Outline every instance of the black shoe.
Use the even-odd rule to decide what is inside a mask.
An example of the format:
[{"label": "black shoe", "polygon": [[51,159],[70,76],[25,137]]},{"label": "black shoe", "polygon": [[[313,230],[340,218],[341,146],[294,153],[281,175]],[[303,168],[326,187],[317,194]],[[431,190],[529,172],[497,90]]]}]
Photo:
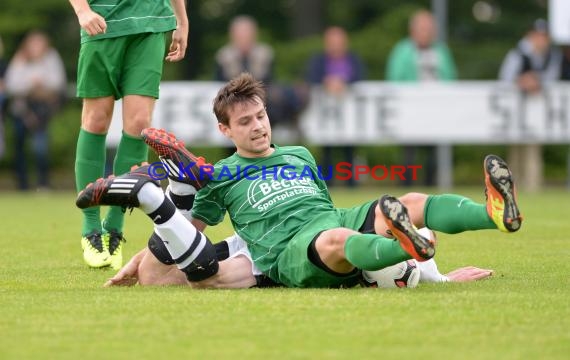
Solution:
[{"label": "black shoe", "polygon": [[88,184],[85,189],[80,192],[76,201],[76,206],[82,209],[100,205],[109,205],[120,206],[126,208],[138,207],[140,205],[138,200],[137,195],[143,185],[150,182],[160,188],[160,184],[149,175],[149,165],[147,164],[140,167],[134,167],[129,173],[116,177],[112,175],[106,178],[99,179],[94,183]]},{"label": "black shoe", "polygon": [[[187,150],[183,142],[179,140],[171,133],[169,133],[162,129],[148,128],[143,130],[141,135],[146,144],[158,155],[160,160],[164,165],[170,179],[174,181],[180,182],[192,185],[197,190],[206,186],[210,179],[209,170],[213,169],[211,165],[206,163],[204,157],[197,157]],[[199,169],[207,164],[207,168]]]}]

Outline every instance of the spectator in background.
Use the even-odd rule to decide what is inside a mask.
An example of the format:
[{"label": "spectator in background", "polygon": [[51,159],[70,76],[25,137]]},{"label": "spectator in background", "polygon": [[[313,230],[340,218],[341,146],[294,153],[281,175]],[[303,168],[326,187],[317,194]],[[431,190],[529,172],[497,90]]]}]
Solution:
[{"label": "spectator in background", "polygon": [[229,34],[230,42],[218,50],[215,57],[216,63],[216,80],[226,82],[244,72],[249,72],[258,80],[268,84],[273,80],[273,76],[274,54],[273,50],[269,45],[258,43],[257,38],[257,24],[255,20],[248,16],[242,15],[234,18],[231,22],[229,29]]},{"label": "spectator in background", "polygon": [[[306,78],[307,82],[313,85],[322,85],[324,90],[330,95],[341,97],[345,92],[349,84],[364,79],[365,68],[360,58],[354,53],[349,50],[349,39],[347,33],[343,28],[336,26],[332,26],[325,30],[323,39],[324,51],[313,56],[308,63]],[[324,146],[322,162],[323,169],[328,169],[330,165],[334,167],[333,160],[333,146]],[[344,154],[344,161],[354,164],[354,146],[342,146],[341,148]],[[354,179],[351,178],[347,183],[351,187],[355,185]]]},{"label": "spectator in background", "polygon": [[[448,81],[456,79],[456,67],[451,53],[446,44],[437,41],[437,26],[433,16],[429,11],[421,10],[413,14],[409,23],[409,37],[398,42],[392,50],[388,59],[386,73],[386,80],[390,81],[407,82]],[[419,152],[423,152],[426,158],[422,165],[425,174],[424,185],[431,186],[435,184],[436,164],[434,146],[404,146],[404,165],[415,165]],[[405,175],[404,185],[411,186],[412,177],[410,173]]]},{"label": "spectator in background", "polygon": [[4,104],[6,99],[5,88],[5,82],[4,80],[7,64],[4,58],[4,52],[3,43],[0,37],[0,159],[3,157],[5,148],[4,131],[3,119],[4,109]]},{"label": "spectator in background", "polygon": [[10,99],[9,112],[14,121],[15,133],[15,165],[19,190],[27,190],[29,187],[25,146],[27,136],[31,136],[32,147],[36,164],[38,180],[38,188],[49,188],[48,137],[48,126],[51,119],[58,108],[65,93],[66,81],[64,66],[59,54],[51,45],[46,34],[40,31],[33,31],[26,35],[8,66],[5,78],[6,91]]},{"label": "spectator in background", "polygon": [[[561,53],[551,45],[547,21],[538,18],[532,25],[528,31],[515,47],[508,52],[500,68],[499,79],[506,82],[515,83],[522,93],[524,101],[536,96],[545,96],[544,85],[559,79],[561,70]],[[543,170],[542,147],[538,144],[528,144],[526,145],[513,145],[509,147],[509,161],[514,171],[522,174],[521,185],[528,190],[538,190],[542,184]]]},{"label": "spectator in background", "polygon": [[[273,125],[280,125],[293,126],[293,131],[298,131],[296,121],[299,114],[306,102],[306,90],[300,86],[290,86],[277,83],[274,78],[274,51],[269,45],[258,42],[258,25],[252,17],[245,15],[240,15],[232,19],[229,28],[229,43],[218,50],[215,56],[216,70],[215,77],[216,81],[226,82],[245,72],[252,74],[254,78],[264,83],[266,87],[267,99],[267,110]],[[234,148],[230,147],[230,154],[234,152]]]}]

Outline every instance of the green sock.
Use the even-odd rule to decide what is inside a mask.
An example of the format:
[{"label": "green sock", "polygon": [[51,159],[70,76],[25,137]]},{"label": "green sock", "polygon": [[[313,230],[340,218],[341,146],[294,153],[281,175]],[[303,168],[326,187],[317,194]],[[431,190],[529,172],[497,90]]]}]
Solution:
[{"label": "green sock", "polygon": [[385,267],[393,265],[406,260],[411,259],[411,256],[404,251],[397,240],[390,239],[374,234],[356,234],[348,237],[345,243],[344,249],[347,260],[356,267],[363,270],[368,270],[372,271],[381,269]]},{"label": "green sock", "polygon": [[[75,167],[75,173],[76,187],[78,192],[84,189],[86,185],[104,176],[105,159],[106,155],[105,150],[105,146],[106,134],[95,134],[80,128],[77,144]],[[84,236],[94,231],[102,232],[100,216],[100,207],[93,207],[91,208],[83,209],[82,235]]]},{"label": "green sock", "polygon": [[[148,148],[141,137],[134,137],[123,132],[120,142],[118,146],[113,166],[113,171],[114,175],[118,176],[128,172],[133,165],[140,165],[142,162],[147,161],[148,155]],[[104,219],[103,226],[106,231],[115,230],[122,233],[124,221],[124,213],[122,208],[117,206],[112,206]]]},{"label": "green sock", "polygon": [[492,229],[498,229],[488,215],[486,209],[486,205],[476,203],[470,199],[463,196],[451,194],[443,194],[441,195],[432,195],[428,197],[424,210],[424,221],[427,228],[438,231],[451,234],[457,233],[469,230]]}]

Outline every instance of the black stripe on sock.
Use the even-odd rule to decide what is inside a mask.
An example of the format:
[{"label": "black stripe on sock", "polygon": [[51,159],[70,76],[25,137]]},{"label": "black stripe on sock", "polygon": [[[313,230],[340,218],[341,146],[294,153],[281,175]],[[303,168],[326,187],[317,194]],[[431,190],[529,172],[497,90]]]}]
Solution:
[{"label": "black stripe on sock", "polygon": [[195,194],[189,195],[177,195],[175,194],[171,191],[169,191],[169,195],[176,208],[184,210],[188,210],[192,209],[195,197]]},{"label": "black stripe on sock", "polygon": [[219,268],[219,264],[216,258],[216,254],[215,249],[211,242],[206,238],[206,243],[204,248],[192,263],[185,268],[181,270],[185,273],[188,280],[194,282],[201,281],[213,276],[218,272]]},{"label": "black stripe on sock", "polygon": [[217,260],[220,261],[227,259],[229,256],[229,246],[227,242],[228,241],[222,241],[215,244],[214,245],[214,246],[216,253]]},{"label": "black stripe on sock", "polygon": [[176,264],[180,264],[190,256],[192,255],[192,254],[199,244],[201,239],[202,235],[199,231],[196,231],[196,235],[191,245],[188,250],[184,252],[181,256],[174,260]]},{"label": "black stripe on sock", "polygon": [[156,224],[162,224],[169,220],[176,212],[176,208],[174,204],[166,197],[165,197],[162,204],[155,211],[151,213],[147,214],[152,220]]}]

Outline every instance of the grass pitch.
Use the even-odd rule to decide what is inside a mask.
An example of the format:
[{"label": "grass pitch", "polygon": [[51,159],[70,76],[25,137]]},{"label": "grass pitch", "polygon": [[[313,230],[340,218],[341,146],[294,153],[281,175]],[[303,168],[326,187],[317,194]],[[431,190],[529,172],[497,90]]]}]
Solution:
[{"label": "grass pitch", "polygon": [[[522,230],[510,236],[493,230],[451,235],[440,234],[437,261],[443,273],[466,264],[495,269],[493,279],[469,284],[422,284],[416,289],[373,289],[319,290],[267,289],[197,291],[187,288],[101,288],[102,283],[112,275],[112,270],[89,270],[82,262],[78,233],[80,216],[71,193],[36,194],[0,193],[0,216],[2,227],[0,261],[0,359],[157,359],[174,358],[197,359],[322,359],[385,359],[418,357],[424,359],[568,359],[570,352],[570,193],[559,190],[535,195],[521,194],[520,201],[525,220]],[[152,227],[144,215],[136,210],[126,218],[126,259],[144,246]],[[333,197],[338,206],[347,206],[378,196],[381,189],[360,189],[355,191],[333,190]],[[230,234],[231,229],[226,225],[208,230],[210,238],[219,239]],[[479,189],[458,190],[482,202],[483,196]],[[401,195],[402,189],[396,189],[393,195]]]}]

